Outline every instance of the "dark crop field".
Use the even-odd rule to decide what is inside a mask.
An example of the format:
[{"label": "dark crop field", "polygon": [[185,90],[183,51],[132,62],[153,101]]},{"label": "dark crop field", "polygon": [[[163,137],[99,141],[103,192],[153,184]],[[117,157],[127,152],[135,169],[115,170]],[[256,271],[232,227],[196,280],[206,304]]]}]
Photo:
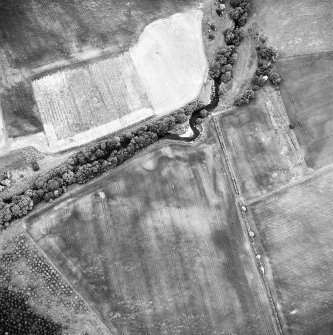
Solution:
[{"label": "dark crop field", "polygon": [[306,162],[309,167],[314,168],[319,168],[333,162],[333,115],[332,111],[333,105],[333,52],[327,53],[314,54],[282,59],[278,63],[278,67],[283,79],[281,87],[281,92],[291,123],[295,125],[295,131],[299,142],[304,152]]},{"label": "dark crop field", "polygon": [[227,334],[275,334],[276,330],[266,294],[253,258],[247,236],[239,221],[233,196],[223,166],[220,148],[215,134],[212,129],[207,141],[195,147],[190,144],[165,144],[160,148],[155,148],[114,173],[86,186],[84,190],[55,204],[49,209],[31,218],[29,232],[31,236],[99,314],[105,323],[114,334],[184,334],[192,335]]},{"label": "dark crop field", "polygon": [[73,53],[79,52],[86,47],[102,49],[106,47],[117,53],[127,49],[137,38],[147,24],[159,18],[164,17],[194,6],[198,4],[198,0],[142,0],[138,1],[112,0],[58,0],[54,1],[40,0],[13,0],[9,1],[0,0],[0,44],[3,45],[13,67],[35,67],[68,57]]},{"label": "dark crop field", "polygon": [[226,146],[227,152],[230,158],[243,195],[248,198],[263,195],[289,182],[298,175],[301,175],[303,170],[302,159],[293,143],[293,139],[288,128],[288,121],[284,114],[285,112],[279,108],[279,103],[278,98],[274,92],[260,92],[257,97],[256,102],[241,108],[237,108],[227,115],[222,114],[216,119],[221,128]]},{"label": "dark crop field", "polygon": [[328,335],[333,334],[333,254],[332,245],[333,227],[332,223],[333,211],[333,171],[326,170],[326,172],[298,185],[270,197],[263,201],[252,205],[253,217],[260,234],[265,255],[270,263],[273,281],[272,286],[276,287],[278,303],[286,320],[285,333],[304,335]]},{"label": "dark crop field", "polygon": [[31,84],[26,82],[21,82],[9,89],[6,89],[4,93],[0,95],[1,109],[2,109],[7,135],[12,138],[28,135],[43,131],[43,126],[38,111]]}]

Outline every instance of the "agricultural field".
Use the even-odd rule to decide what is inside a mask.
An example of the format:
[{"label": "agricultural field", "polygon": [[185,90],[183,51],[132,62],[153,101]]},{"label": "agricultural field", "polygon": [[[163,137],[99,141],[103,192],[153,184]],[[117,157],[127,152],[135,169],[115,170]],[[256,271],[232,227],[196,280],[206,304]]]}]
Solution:
[{"label": "agricultural field", "polygon": [[333,232],[332,220],[333,210],[332,202],[333,194],[333,169],[326,169],[312,178],[303,182],[292,188],[288,188],[252,205],[251,207],[254,221],[259,232],[266,261],[271,267],[272,286],[276,287],[278,304],[285,319],[285,334],[306,334],[327,335],[333,333],[333,317],[332,313],[333,303],[333,284],[332,280],[333,270],[332,236]]},{"label": "agricultural field", "polygon": [[202,12],[193,10],[182,14],[176,14],[166,19],[157,21],[149,25],[140,37],[138,44],[126,52],[114,58],[107,59],[77,67],[56,72],[33,81],[33,91],[41,117],[45,133],[52,151],[54,151],[81,144],[112,132],[117,131],[154,115],[172,111],[195,99],[199,94],[207,74],[207,66],[203,47],[201,27]]},{"label": "agricultural field", "polygon": [[299,153],[297,140],[288,127],[288,119],[281,98],[276,91],[269,89],[265,91],[259,92],[255,103],[240,108],[234,109],[229,113],[219,115],[215,117],[223,136],[225,142],[227,154],[230,158],[234,170],[242,193],[248,199],[266,194],[302,176],[306,171],[303,156]]},{"label": "agricultural field", "polygon": [[[57,140],[62,140],[93,128],[119,119],[120,126],[124,116],[150,107],[144,88],[135,69],[130,54],[128,52],[116,57],[72,69],[63,70],[33,81],[33,88],[39,111],[45,128],[46,136],[52,138],[54,132]],[[140,115],[136,115],[136,121]]]},{"label": "agricultural field", "polygon": [[0,0],[0,16],[1,44],[9,59],[12,67],[24,67],[33,68],[62,59],[70,58],[73,53],[88,52],[93,49],[106,49],[114,53],[119,53],[124,51],[134,44],[146,25],[155,20],[196,7],[200,1],[194,0],[169,0],[165,1],[157,0],[152,1],[146,0],[135,1],[111,0],[54,1],[50,2],[43,0],[28,0],[24,1],[16,0],[10,1]]},{"label": "agricultural field", "polygon": [[253,14],[249,22],[255,22],[264,32],[269,38],[268,43],[276,48],[283,57],[322,52],[333,50],[333,2],[330,0],[310,0],[294,1],[284,0],[280,1],[272,0],[255,0],[252,2]]},{"label": "agricultural field", "polygon": [[[0,28],[2,32],[0,39],[0,90],[2,117],[0,124],[0,148],[6,148],[10,139],[38,134],[45,129],[46,137],[42,146],[49,145],[51,152],[66,150],[97,138],[96,133],[102,136],[130,125],[133,120],[140,121],[152,115],[148,107],[120,121],[116,117],[117,113],[129,115],[128,110],[139,111],[141,104],[147,106],[145,93],[129,58],[128,51],[138,40],[145,27],[152,22],[169,16],[175,13],[181,13],[198,7],[199,0],[165,1],[111,1],[107,0],[59,1],[48,2],[43,0],[9,1],[1,0],[0,5]],[[66,101],[66,121],[59,111],[60,106],[53,106],[52,117],[58,119],[55,127],[49,122],[44,128],[45,114],[40,111],[30,84],[33,80],[68,67],[78,66],[80,63],[84,70],[71,73],[66,70],[67,75],[75,78],[65,78],[64,93],[70,95],[68,89],[77,90],[79,85],[87,91],[80,90],[80,96],[75,96],[74,103]],[[89,125],[100,124],[103,117],[107,114],[106,120],[112,119],[113,123],[103,122],[108,125],[74,138],[66,136],[77,132],[78,128],[89,129]],[[72,111],[75,103],[89,105],[88,115]],[[104,71],[103,75],[109,77],[107,81],[94,72],[97,58],[101,62],[106,59],[105,68],[98,68],[97,73]],[[198,90],[196,78],[189,76],[193,83],[189,88],[190,96],[185,98],[191,100]],[[61,90],[56,92],[51,94],[50,104],[54,98],[61,103]],[[96,89],[96,84],[102,92],[109,91],[103,102]],[[53,78],[49,89],[59,78]],[[184,88],[178,87],[180,95],[184,93]],[[77,83],[77,76],[81,77],[83,82]],[[182,95],[178,105],[185,101]],[[90,112],[94,112],[95,118],[91,118]],[[57,142],[59,135],[64,141]],[[67,79],[73,81],[66,86]],[[202,50],[202,42],[197,44]],[[171,47],[173,41],[167,40]],[[160,34],[160,39],[166,39]],[[156,87],[160,84],[153,82]],[[197,53],[191,49],[190,52]]]},{"label": "agricultural field", "polygon": [[282,59],[278,63],[279,70],[283,78],[283,82],[281,86],[281,92],[290,121],[295,127],[295,132],[304,153],[305,159],[308,166],[315,169],[333,163],[333,117],[332,113],[333,103],[333,52],[314,54]]},{"label": "agricultural field", "polygon": [[202,34],[202,19],[203,15],[202,11],[193,10],[183,13],[179,13],[165,19],[156,21],[145,28],[137,44],[130,49],[130,53],[136,68],[146,90],[150,102],[155,113],[159,114],[172,111],[185,105],[197,97],[207,76],[208,68],[204,50]]},{"label": "agricultural field", "polygon": [[149,151],[114,173],[105,176],[59,202],[31,217],[28,222],[28,232],[36,242],[98,314],[113,334],[254,334],[273,334],[277,333],[267,296],[247,240],[247,232],[240,223],[230,185],[223,167],[221,152],[216,135],[211,124],[206,142],[194,146],[182,143],[164,144]]}]

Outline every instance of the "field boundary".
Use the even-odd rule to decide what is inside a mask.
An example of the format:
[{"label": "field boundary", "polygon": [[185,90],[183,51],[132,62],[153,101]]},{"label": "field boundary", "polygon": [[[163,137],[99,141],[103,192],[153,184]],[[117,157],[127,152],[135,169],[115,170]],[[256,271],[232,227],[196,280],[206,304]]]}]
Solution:
[{"label": "field boundary", "polygon": [[277,61],[285,59],[295,58],[304,56],[317,55],[332,53],[333,53],[333,47],[332,50],[329,50],[317,52],[312,52],[300,54],[293,55],[287,56],[283,56],[278,58]]},{"label": "field boundary", "polygon": [[309,182],[313,179],[317,178],[321,175],[325,173],[329,170],[333,170],[333,163],[332,163],[317,169],[315,170],[314,170],[303,178],[299,180],[289,183],[275,190],[260,197],[254,198],[247,204],[251,206],[256,204],[261,201],[269,199],[269,198],[284,192],[285,191],[290,188],[296,186]]},{"label": "field boundary", "polygon": [[236,195],[240,196],[240,189],[239,184],[237,180],[236,176],[231,164],[230,160],[226,151],[226,146],[223,138],[222,131],[218,123],[215,118],[214,116],[213,118],[214,124],[216,129],[220,145],[221,148],[226,162],[228,172],[229,172]]}]

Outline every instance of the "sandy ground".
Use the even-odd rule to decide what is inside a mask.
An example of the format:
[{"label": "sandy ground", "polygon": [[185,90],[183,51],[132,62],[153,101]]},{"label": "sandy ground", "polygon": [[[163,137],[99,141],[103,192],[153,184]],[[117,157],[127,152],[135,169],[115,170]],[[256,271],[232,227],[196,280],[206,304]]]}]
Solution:
[{"label": "sandy ground", "polygon": [[203,15],[202,11],[196,10],[192,10],[181,14],[176,14],[166,19],[156,21],[148,26],[140,37],[137,45],[130,49],[130,53],[136,68],[144,84],[147,94],[155,112],[158,114],[169,112],[183,106],[197,97],[206,78],[208,65],[205,56],[202,37],[201,24]]}]

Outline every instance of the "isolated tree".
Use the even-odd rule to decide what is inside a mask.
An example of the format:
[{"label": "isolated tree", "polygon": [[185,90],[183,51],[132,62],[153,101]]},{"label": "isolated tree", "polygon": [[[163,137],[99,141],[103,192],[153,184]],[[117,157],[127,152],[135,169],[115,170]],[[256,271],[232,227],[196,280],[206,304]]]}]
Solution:
[{"label": "isolated tree", "polygon": [[227,83],[231,80],[232,76],[232,75],[230,71],[228,71],[222,75],[221,78],[222,82]]},{"label": "isolated tree", "polygon": [[244,91],[239,97],[235,99],[234,104],[237,106],[241,106],[247,104],[252,100],[255,98],[255,93],[252,89],[248,89]]},{"label": "isolated tree", "polygon": [[204,119],[205,118],[208,116],[208,111],[204,109],[202,111],[201,109],[199,116],[200,114],[200,118]]},{"label": "isolated tree", "polygon": [[269,76],[269,78],[273,85],[278,86],[281,82],[282,80],[280,75],[276,72],[271,72]]},{"label": "isolated tree", "polygon": [[275,49],[272,47],[262,47],[264,48],[260,48],[260,52],[259,53],[261,57],[267,60],[272,61],[274,62],[276,57],[277,57],[277,53]]}]

